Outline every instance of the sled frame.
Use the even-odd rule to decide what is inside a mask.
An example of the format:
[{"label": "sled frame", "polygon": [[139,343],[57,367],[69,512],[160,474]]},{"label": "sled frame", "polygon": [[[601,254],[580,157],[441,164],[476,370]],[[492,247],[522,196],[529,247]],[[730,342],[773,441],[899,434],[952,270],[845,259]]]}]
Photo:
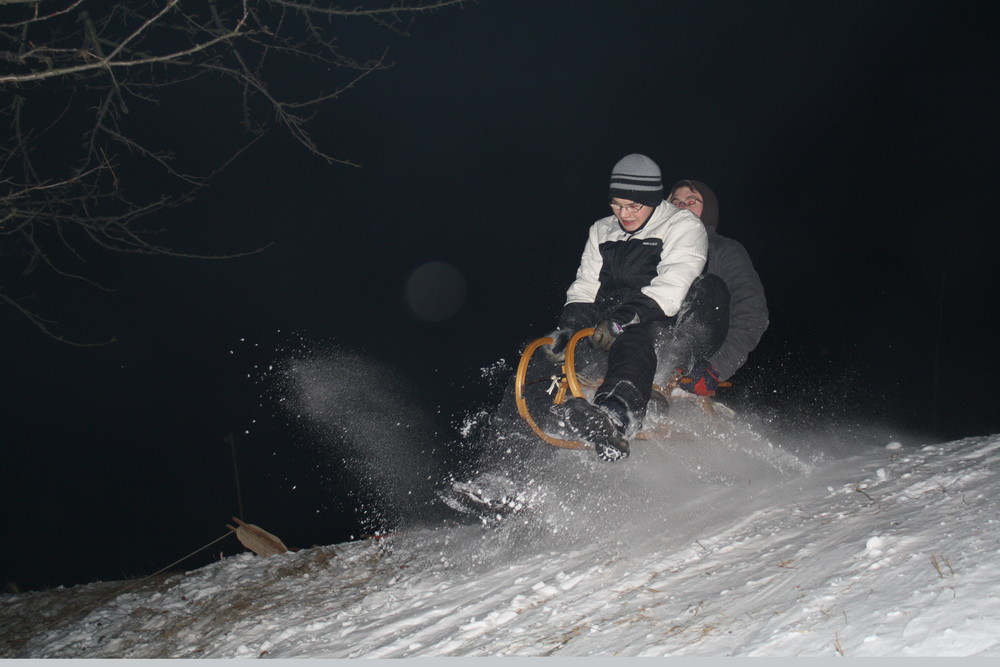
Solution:
[{"label": "sled frame", "polygon": [[[585,398],[584,388],[595,388],[601,384],[601,379],[581,378],[576,371],[575,358],[577,345],[582,340],[593,335],[595,328],[586,328],[578,331],[572,336],[566,346],[564,360],[560,368],[547,376],[529,380],[527,376],[529,366],[534,356],[541,347],[554,343],[554,338],[548,336],[535,339],[527,345],[521,355],[515,376],[515,402],[519,413],[537,436],[549,445],[569,449],[590,449],[591,445],[578,441],[558,438],[548,434],[539,427],[528,407],[524,392],[526,386],[541,382],[549,382],[548,392],[552,397],[551,405],[561,405],[570,397]],[[666,387],[653,384],[654,396],[659,393],[659,398],[668,403],[674,388],[683,381],[677,373]],[[700,400],[702,407],[707,414],[714,414],[715,405],[710,396],[696,396],[692,395],[691,399]],[[669,437],[669,430],[664,433],[645,431],[638,434],[635,439],[648,439],[654,437]],[[728,382],[719,386],[729,386]]]}]

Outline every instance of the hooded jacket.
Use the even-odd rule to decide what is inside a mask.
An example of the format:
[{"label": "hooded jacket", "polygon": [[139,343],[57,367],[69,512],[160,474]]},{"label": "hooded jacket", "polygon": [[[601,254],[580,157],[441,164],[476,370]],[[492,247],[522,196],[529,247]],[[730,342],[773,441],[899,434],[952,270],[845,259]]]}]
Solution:
[{"label": "hooded jacket", "polygon": [[707,272],[717,275],[726,283],[730,293],[730,316],[728,332],[723,345],[708,360],[715,368],[721,379],[728,380],[746,361],[751,351],[756,347],[769,324],[769,317],[763,285],[744,246],[736,240],[719,235],[713,227],[708,227],[709,251]]},{"label": "hooded jacket", "polygon": [[708,236],[705,227],[694,213],[676,207],[664,201],[656,207],[644,226],[634,232],[625,231],[614,214],[600,219],[591,226],[575,279],[567,291],[567,298],[560,321],[560,328],[577,329],[592,326],[603,319],[612,319],[624,325],[664,318],[676,315],[692,283],[701,273],[707,260]]},{"label": "hooded jacket", "polygon": [[699,193],[704,201],[701,219],[708,231],[709,250],[706,271],[722,278],[730,293],[730,318],[727,336],[722,346],[707,361],[713,365],[722,380],[727,380],[745,363],[750,353],[756,347],[769,324],[769,317],[764,288],[747,251],[742,244],[735,240],[718,234],[719,209],[717,198],[712,190],[701,181],[685,180],[673,185],[672,193],[684,184]]}]

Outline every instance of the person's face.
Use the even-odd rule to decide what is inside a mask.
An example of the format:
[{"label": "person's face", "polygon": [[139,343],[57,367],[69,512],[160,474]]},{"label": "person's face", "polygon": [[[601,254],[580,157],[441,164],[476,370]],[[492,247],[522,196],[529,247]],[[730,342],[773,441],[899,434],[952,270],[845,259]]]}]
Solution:
[{"label": "person's face", "polygon": [[649,218],[654,210],[653,207],[646,206],[630,200],[618,198],[611,199],[611,209],[618,219],[623,228],[627,231],[632,232],[641,228]]},{"label": "person's face", "polygon": [[680,186],[673,194],[671,198],[670,203],[680,208],[686,208],[695,214],[700,219],[704,209],[704,203],[699,193],[686,186]]}]

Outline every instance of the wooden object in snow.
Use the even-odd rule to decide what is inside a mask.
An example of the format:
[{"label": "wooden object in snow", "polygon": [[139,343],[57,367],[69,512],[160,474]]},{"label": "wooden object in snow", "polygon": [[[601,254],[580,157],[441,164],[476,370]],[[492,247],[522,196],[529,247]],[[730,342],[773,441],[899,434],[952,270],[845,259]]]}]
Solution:
[{"label": "wooden object in snow", "polygon": [[231,517],[238,527],[227,524],[227,528],[235,532],[238,539],[246,548],[261,556],[266,556],[289,552],[280,539],[257,526],[246,523],[235,517]]}]

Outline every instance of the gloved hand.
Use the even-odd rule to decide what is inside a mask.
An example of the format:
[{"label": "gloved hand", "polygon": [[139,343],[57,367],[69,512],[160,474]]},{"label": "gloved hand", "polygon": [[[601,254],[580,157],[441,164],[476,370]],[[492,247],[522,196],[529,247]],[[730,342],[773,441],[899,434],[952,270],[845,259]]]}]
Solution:
[{"label": "gloved hand", "polygon": [[564,362],[565,358],[565,349],[574,332],[570,329],[559,329],[547,335],[555,341],[551,344],[542,345],[542,350],[548,360],[554,364],[560,364]]},{"label": "gloved hand", "polygon": [[598,323],[590,340],[593,346],[605,352],[609,350],[611,346],[624,329],[622,325],[613,320],[606,320]]},{"label": "gloved hand", "polygon": [[714,396],[715,392],[722,383],[722,381],[714,367],[705,360],[697,360],[693,365],[690,371],[686,372],[682,369],[677,369],[682,375],[679,385],[682,389],[700,396]]}]

